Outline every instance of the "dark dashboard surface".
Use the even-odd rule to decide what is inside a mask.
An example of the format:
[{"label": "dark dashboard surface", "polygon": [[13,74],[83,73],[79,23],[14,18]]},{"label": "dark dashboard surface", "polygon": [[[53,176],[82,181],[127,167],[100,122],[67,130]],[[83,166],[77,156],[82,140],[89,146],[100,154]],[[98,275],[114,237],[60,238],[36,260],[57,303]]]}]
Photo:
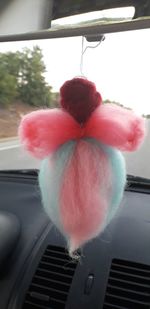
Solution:
[{"label": "dark dashboard surface", "polygon": [[[125,192],[120,211],[102,235],[86,245],[80,252],[80,257],[78,261],[71,261],[67,255],[63,238],[53,226],[45,214],[41,205],[40,196],[36,175],[21,175],[5,173],[0,175],[0,211],[7,212],[16,215],[20,223],[20,234],[15,246],[8,258],[0,266],[0,309],[13,309],[60,308],[83,309],[81,308],[110,309],[129,309],[135,308],[148,309],[150,306],[150,206],[149,183],[140,190],[140,185],[133,184],[128,186],[128,191]],[[62,261],[66,261],[64,265]],[[46,277],[43,277],[44,272]]]}]

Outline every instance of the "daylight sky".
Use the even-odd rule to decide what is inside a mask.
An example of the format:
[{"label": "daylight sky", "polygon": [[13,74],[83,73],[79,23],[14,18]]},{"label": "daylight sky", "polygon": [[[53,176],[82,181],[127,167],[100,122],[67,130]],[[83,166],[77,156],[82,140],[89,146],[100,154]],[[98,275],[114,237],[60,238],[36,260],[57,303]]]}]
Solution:
[{"label": "daylight sky", "polygon": [[[88,49],[84,55],[83,68],[84,75],[89,79],[96,83],[97,89],[101,92],[103,99],[107,99],[115,101],[132,108],[140,114],[150,114],[150,29],[146,30],[142,30],[125,32],[113,34],[109,34],[105,36],[105,41],[100,44],[96,49]],[[58,91],[63,82],[68,79],[81,75],[80,69],[82,37],[77,37],[75,38],[69,38],[20,42],[0,43],[0,52],[22,50],[23,47],[27,47],[31,48],[35,45],[38,45],[42,50],[47,71],[46,76],[47,82],[53,87],[54,91]],[[95,43],[89,43],[85,41],[85,46],[90,45],[95,45]]]}]

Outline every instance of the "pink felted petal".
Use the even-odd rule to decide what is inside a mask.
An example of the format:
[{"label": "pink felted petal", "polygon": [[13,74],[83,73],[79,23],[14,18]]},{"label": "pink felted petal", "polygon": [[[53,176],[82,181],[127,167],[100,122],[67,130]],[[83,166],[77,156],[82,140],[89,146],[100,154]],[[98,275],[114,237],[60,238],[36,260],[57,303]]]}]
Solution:
[{"label": "pink felted petal", "polygon": [[80,133],[79,124],[66,112],[59,109],[53,109],[51,110],[41,110],[33,112],[23,117],[19,129],[19,136],[22,143],[26,149],[28,151],[34,156],[41,159],[45,157],[58,148],[62,144],[70,140],[74,139],[78,137]]},{"label": "pink felted petal", "polygon": [[86,125],[85,132],[86,136],[95,138],[100,141],[110,146],[115,147],[123,151],[133,151],[137,149],[141,144],[144,138],[145,134],[145,122],[143,118],[134,114],[134,112],[120,107],[113,104],[104,104],[96,109],[93,113]]}]

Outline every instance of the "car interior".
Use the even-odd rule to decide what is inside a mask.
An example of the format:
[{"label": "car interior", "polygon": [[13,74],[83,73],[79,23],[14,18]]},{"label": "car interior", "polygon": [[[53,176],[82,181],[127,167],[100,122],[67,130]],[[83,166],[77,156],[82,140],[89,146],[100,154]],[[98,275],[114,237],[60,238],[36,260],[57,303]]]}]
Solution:
[{"label": "car interior", "polygon": [[[127,182],[121,206],[117,214],[100,235],[78,250],[78,259],[70,258],[64,238],[50,220],[42,207],[41,195],[38,183],[38,177],[39,167],[28,168],[25,163],[21,168],[7,167],[0,170],[0,301],[0,309],[96,309],[150,309],[150,303],[150,180],[147,175],[150,170],[148,155],[145,175],[140,175],[136,172],[132,174],[131,170],[128,171]],[[12,0],[5,0],[0,2],[0,45],[9,42],[14,43],[26,41],[43,40],[47,41],[77,37],[84,38],[85,44],[103,44],[104,37],[115,33],[123,36],[124,32],[135,32],[150,28],[150,1],[130,0],[81,0],[76,1],[70,0],[58,0],[48,1],[30,0],[26,1]],[[69,23],[64,25],[59,24],[59,20],[72,16],[94,12],[98,12],[127,7],[135,8],[132,18],[97,20],[93,22],[87,21],[74,24]],[[81,57],[83,68],[86,72],[86,65]],[[10,166],[12,161],[10,152]],[[139,58],[139,62],[144,60]],[[139,152],[139,156],[143,154]]]}]

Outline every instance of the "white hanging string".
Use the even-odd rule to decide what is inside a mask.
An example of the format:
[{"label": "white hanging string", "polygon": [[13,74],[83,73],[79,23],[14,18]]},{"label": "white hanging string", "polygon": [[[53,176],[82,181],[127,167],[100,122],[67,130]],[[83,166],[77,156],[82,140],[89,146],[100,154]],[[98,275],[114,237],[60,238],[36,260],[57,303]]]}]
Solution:
[{"label": "white hanging string", "polygon": [[97,48],[100,44],[102,40],[100,38],[100,40],[97,44],[93,46],[89,45],[84,48],[84,38],[82,35],[82,39],[81,52],[80,67],[80,72],[82,77],[84,77],[83,68],[84,62],[83,64],[84,60],[84,55],[88,49],[93,49]]},{"label": "white hanging string", "polygon": [[82,35],[82,40],[81,53],[80,66],[80,70],[81,76],[84,76],[83,71],[83,63],[84,49],[84,38]]}]

